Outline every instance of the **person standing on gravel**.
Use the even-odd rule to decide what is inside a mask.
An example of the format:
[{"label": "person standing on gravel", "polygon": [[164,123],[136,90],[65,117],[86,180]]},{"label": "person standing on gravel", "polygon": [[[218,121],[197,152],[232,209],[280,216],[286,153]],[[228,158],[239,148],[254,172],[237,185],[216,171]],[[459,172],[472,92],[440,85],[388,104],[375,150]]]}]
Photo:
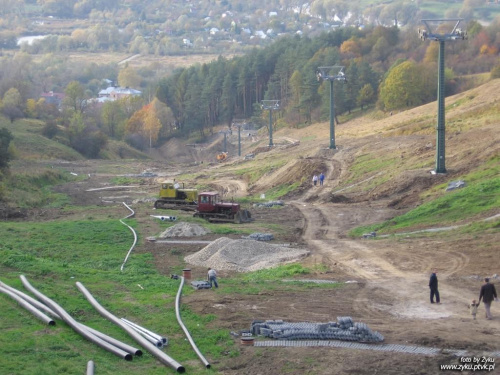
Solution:
[{"label": "person standing on gravel", "polygon": [[318,176],[316,174],[313,176],[312,183],[313,181],[313,186],[316,186],[318,181]]},{"label": "person standing on gravel", "polygon": [[216,271],[210,268],[208,268],[208,282],[209,282],[211,287],[213,287],[214,284],[216,289],[217,287],[218,289],[217,276]]},{"label": "person standing on gravel", "polygon": [[319,177],[320,185],[321,186],[323,186],[324,178],[325,180],[325,176],[322,172]]},{"label": "person standing on gravel", "polygon": [[484,280],[485,282],[482,286],[480,290],[480,294],[478,304],[480,303],[482,298],[485,307],[486,313],[486,319],[491,320],[492,318],[490,310],[492,300],[498,300],[497,294],[496,291],[495,286],[489,282],[489,278],[485,278]]},{"label": "person standing on gravel", "polygon": [[430,302],[434,304],[434,295],[436,299],[436,303],[440,304],[440,297],[438,289],[438,287],[437,270],[433,270],[432,274],[431,274],[429,282],[430,294]]}]

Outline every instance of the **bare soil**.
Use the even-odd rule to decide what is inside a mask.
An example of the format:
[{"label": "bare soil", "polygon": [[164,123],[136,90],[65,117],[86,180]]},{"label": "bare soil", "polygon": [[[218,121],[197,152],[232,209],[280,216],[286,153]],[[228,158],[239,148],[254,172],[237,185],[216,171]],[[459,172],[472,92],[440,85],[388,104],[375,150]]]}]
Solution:
[{"label": "bare soil", "polygon": [[[439,347],[445,349],[465,349],[476,355],[500,349],[500,304],[492,303],[493,320],[485,320],[483,304],[479,309],[478,319],[474,321],[468,313],[467,304],[478,297],[482,277],[500,274],[499,247],[499,230],[473,234],[448,232],[432,235],[403,236],[373,239],[351,239],[346,234],[351,228],[392,218],[421,203],[421,192],[470,170],[499,151],[498,121],[452,135],[449,140],[451,151],[448,176],[431,176],[428,168],[406,169],[374,189],[362,189],[362,180],[356,187],[339,189],[340,182],[350,177],[349,164],[365,150],[378,148],[387,152],[398,152],[405,158],[434,158],[433,133],[392,137],[379,135],[389,128],[408,121],[416,112],[434,110],[423,107],[376,121],[362,123],[357,120],[339,126],[339,149],[330,151],[327,147],[328,131],[327,124],[312,125],[306,129],[287,130],[286,136],[298,139],[311,139],[295,147],[258,154],[256,158],[263,163],[283,152],[288,154],[291,162],[250,186],[231,172],[231,160],[223,165],[212,163],[214,152],[188,149],[181,144],[158,150],[158,161],[137,165],[135,170],[152,169],[171,176],[181,172],[207,170],[196,182],[216,187],[233,196],[262,192],[279,183],[291,183],[307,175],[307,181],[285,199],[286,205],[283,209],[252,209],[257,229],[268,224],[280,224],[281,231],[275,234],[278,242],[293,242],[307,248],[312,254],[302,261],[307,266],[324,265],[325,270],[306,277],[341,281],[357,281],[336,289],[312,289],[301,293],[282,290],[251,295],[223,295],[211,290],[202,290],[182,299],[194,312],[215,314],[214,327],[234,331],[248,329],[253,319],[328,322],[339,316],[350,316],[384,335],[386,343]],[[438,374],[440,364],[458,363],[458,359],[446,354],[430,356],[335,348],[263,348],[240,346],[240,356],[214,362],[212,368],[223,374]],[[115,196],[115,202],[124,201],[131,202],[138,197],[155,197],[159,178],[144,179],[144,184],[130,192],[108,191],[84,192],[88,189],[107,186],[111,174],[97,173],[84,181],[63,186],[60,191],[70,194],[81,205],[105,205],[106,197]],[[137,251],[152,252],[158,271],[168,276],[183,263],[183,258],[201,249],[203,245],[167,245],[142,241]],[[152,202],[134,205],[142,239],[160,232],[158,224],[150,218]],[[429,304],[428,279],[432,268],[437,268],[442,304]],[[316,171],[326,173],[325,186],[312,187],[308,179]],[[124,217],[129,213],[117,203],[108,214]],[[193,278],[205,278],[205,267],[192,267]],[[97,169],[91,165],[74,165],[82,174]],[[247,140],[243,153],[252,152],[257,143]],[[172,149],[183,164],[171,166]],[[220,272],[219,286],[224,289],[224,279],[232,273]],[[194,239],[214,240],[218,235],[208,234]],[[45,212],[46,217],[61,215],[57,212]],[[285,135],[277,131],[276,140]]]}]

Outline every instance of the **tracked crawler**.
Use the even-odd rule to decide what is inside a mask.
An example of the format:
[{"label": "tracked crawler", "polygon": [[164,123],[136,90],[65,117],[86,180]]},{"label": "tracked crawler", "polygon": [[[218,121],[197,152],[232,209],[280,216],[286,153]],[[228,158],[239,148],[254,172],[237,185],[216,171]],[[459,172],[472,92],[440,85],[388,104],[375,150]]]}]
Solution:
[{"label": "tracked crawler", "polygon": [[250,211],[242,209],[238,203],[230,202],[223,202],[220,198],[219,193],[215,192],[203,192],[198,195],[198,203],[196,211],[193,216],[203,218],[211,222],[227,222],[240,224],[240,223],[252,221]]},{"label": "tracked crawler", "polygon": [[197,189],[189,189],[184,187],[184,183],[175,182],[175,181],[165,181],[161,183],[159,198],[155,202],[154,207],[157,209],[173,209],[191,211],[195,211],[197,202],[198,194]]}]

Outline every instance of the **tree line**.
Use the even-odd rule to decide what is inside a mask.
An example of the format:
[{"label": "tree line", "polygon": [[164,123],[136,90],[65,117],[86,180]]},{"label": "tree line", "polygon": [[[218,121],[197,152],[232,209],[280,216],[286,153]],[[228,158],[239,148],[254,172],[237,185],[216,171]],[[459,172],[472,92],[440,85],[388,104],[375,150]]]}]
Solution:
[{"label": "tree line", "polygon": [[[317,80],[318,66],[343,66],[347,82],[334,82],[335,111],[338,116],[371,107],[387,112],[417,106],[436,99],[438,42],[420,40],[414,30],[378,26],[369,28],[343,28],[314,37],[298,36],[280,38],[271,46],[254,49],[245,55],[229,59],[221,56],[213,62],[175,70],[168,73],[159,67],[135,69],[128,66],[79,62],[70,64],[57,56],[47,55],[36,61],[24,52],[0,58],[0,112],[12,122],[21,117],[36,118],[45,123],[44,135],[66,143],[88,157],[97,157],[109,139],[123,140],[141,150],[159,145],[171,136],[194,136],[201,140],[221,125],[230,126],[236,120],[252,121],[258,126],[267,126],[267,112],[261,108],[262,100],[280,100],[273,126],[306,126],[310,123],[327,119],[329,115],[329,83]],[[452,94],[463,89],[460,76],[491,71],[494,77],[498,74],[498,55],[500,43],[499,22],[484,27],[475,21],[467,25],[470,40],[446,42],[446,94]],[[132,97],[101,103],[92,100],[105,85],[102,78],[109,78],[121,85],[141,89],[143,97]],[[60,109],[46,102],[39,94],[54,88],[65,92],[65,98]]]},{"label": "tree line", "polygon": [[[308,37],[286,37],[278,40],[271,46],[251,51],[243,56],[230,59],[221,58],[211,63],[177,70],[172,75],[161,80],[157,92],[158,99],[170,108],[175,119],[176,129],[186,135],[196,130],[202,136],[219,124],[230,125],[236,119],[252,119],[263,124],[261,104],[262,100],[271,99],[280,101],[279,121],[295,126],[325,119],[329,114],[328,83],[317,80],[317,69],[321,66],[343,66],[347,82],[334,82],[336,115],[349,113],[355,109],[375,105],[381,110],[388,111],[416,106],[435,100],[437,95],[437,65],[438,43],[420,40],[414,30],[403,30],[378,26],[361,30],[356,28],[344,28],[312,38]],[[460,90],[459,76],[469,74],[490,71],[497,63],[500,40],[497,23],[484,28],[475,21],[468,24],[470,40],[446,43],[446,94],[452,94]]]}]

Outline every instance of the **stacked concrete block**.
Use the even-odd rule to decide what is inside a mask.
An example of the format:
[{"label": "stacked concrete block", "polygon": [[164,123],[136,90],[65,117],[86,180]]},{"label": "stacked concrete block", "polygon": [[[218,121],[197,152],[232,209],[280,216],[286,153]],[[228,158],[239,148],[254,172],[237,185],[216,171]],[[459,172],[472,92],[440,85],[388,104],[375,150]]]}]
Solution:
[{"label": "stacked concrete block", "polygon": [[337,322],[319,323],[301,322],[295,323],[285,322],[281,320],[253,321],[251,331],[255,335],[259,335],[280,340],[336,340],[366,342],[381,342],[385,338],[378,332],[374,332],[364,323],[353,322],[352,317],[338,317]]},{"label": "stacked concrete block", "polygon": [[274,239],[274,238],[273,234],[267,233],[263,233],[255,232],[257,233],[253,233],[248,236],[244,237],[241,238],[246,239],[251,239],[259,241],[270,241]]}]

